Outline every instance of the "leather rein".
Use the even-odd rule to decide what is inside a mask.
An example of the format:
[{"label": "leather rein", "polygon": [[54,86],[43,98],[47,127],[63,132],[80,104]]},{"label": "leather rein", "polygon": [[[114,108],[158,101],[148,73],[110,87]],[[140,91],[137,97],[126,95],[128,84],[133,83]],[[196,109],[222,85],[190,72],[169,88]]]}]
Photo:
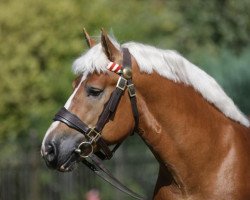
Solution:
[{"label": "leather rein", "polygon": [[[137,107],[137,103],[135,89],[134,85],[132,82],[132,68],[131,56],[127,48],[122,48],[123,56],[123,61],[122,66],[120,66],[114,63],[116,67],[118,66],[122,69],[116,72],[120,76],[117,82],[116,88],[112,93],[97,122],[96,126],[92,128],[87,125],[82,121],[74,114],[69,111],[63,106],[54,117],[54,121],[59,121],[65,124],[69,127],[76,130],[84,135],[86,140],[81,143],[75,151],[80,157],[84,158],[82,162],[89,168],[93,171],[98,175],[110,183],[117,188],[135,198],[140,199],[144,199],[132,191],[125,186],[120,183],[102,164],[101,160],[110,160],[121,143],[116,144],[112,151],[107,144],[102,138],[101,133],[104,127],[108,122],[116,111],[116,109],[124,92],[127,87],[130,100],[135,124],[133,132],[138,131],[139,116]],[[95,145],[100,148],[100,151],[94,152],[94,147]]]}]

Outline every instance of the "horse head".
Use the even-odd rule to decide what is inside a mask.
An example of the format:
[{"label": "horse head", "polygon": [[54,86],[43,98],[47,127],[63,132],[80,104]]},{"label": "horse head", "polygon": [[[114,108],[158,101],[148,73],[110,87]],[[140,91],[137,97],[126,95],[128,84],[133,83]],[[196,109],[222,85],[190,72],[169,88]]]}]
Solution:
[{"label": "horse head", "polygon": [[[101,43],[95,44],[94,40],[90,37],[84,29],[87,45],[92,48],[84,55],[75,62],[75,70],[79,76],[73,82],[74,91],[64,106],[56,116],[58,118],[51,125],[47,131],[42,144],[41,153],[46,162],[49,167],[54,168],[60,171],[68,171],[72,170],[77,162],[85,157],[77,155],[76,150],[84,151],[90,153],[98,151],[103,147],[104,153],[110,153],[106,146],[119,143],[133,131],[135,124],[131,107],[129,94],[121,90],[117,105],[112,105],[112,101],[116,101],[116,97],[110,97],[118,95],[113,93],[117,87],[117,83],[124,84],[120,79],[120,75],[106,69],[107,65],[111,62],[116,67],[122,65],[124,56],[118,45],[113,42],[104,30],[102,30]],[[108,114],[105,114],[110,106],[114,106],[113,111]],[[79,130],[77,126],[83,125],[83,130]],[[96,49],[102,49],[97,56]],[[77,68],[81,61],[81,70]],[[73,118],[72,122],[64,122]],[[80,133],[85,130],[86,128],[86,134]],[[122,81],[127,81],[124,77]],[[88,62],[85,68],[85,62]],[[96,65],[100,66],[97,69]]]}]

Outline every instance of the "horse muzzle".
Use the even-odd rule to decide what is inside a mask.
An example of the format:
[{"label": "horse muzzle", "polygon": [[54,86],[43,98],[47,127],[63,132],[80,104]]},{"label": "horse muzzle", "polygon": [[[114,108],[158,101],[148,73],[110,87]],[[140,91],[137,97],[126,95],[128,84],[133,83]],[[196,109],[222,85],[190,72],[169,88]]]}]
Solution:
[{"label": "horse muzzle", "polygon": [[[55,169],[62,172],[72,171],[76,165],[83,157],[85,151],[87,154],[87,148],[84,148],[83,139],[83,135],[79,134],[73,138],[70,134],[70,136],[65,136],[65,135],[60,138],[50,140],[46,140],[43,145],[41,149],[41,153],[44,160],[48,168]],[[93,152],[92,145],[91,147],[91,153]],[[81,150],[81,153],[79,153],[79,150]]]}]

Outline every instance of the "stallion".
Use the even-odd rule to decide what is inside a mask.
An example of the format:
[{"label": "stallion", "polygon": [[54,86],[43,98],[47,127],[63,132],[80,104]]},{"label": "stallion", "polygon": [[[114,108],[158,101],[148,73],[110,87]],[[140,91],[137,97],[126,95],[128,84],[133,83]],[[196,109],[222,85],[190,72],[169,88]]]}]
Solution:
[{"label": "stallion", "polygon": [[[153,196],[154,200],[245,200],[250,199],[250,121],[237,107],[213,78],[173,50],[164,50],[138,43],[130,42],[120,45],[102,29],[101,42],[97,44],[86,32],[86,39],[90,49],[73,63],[73,70],[77,77],[73,83],[74,91],[47,131],[42,144],[41,153],[48,166],[63,172],[73,170],[76,163],[85,159],[76,153],[82,144],[87,144],[92,148],[88,154],[96,153],[103,149],[106,158],[111,156],[106,152],[107,146],[120,143],[134,131],[136,126],[136,131],[151,150],[159,164],[159,173]],[[121,92],[112,113],[102,123],[101,132],[97,131],[100,120],[106,111],[106,107],[114,102],[114,94],[119,88],[129,92]],[[122,71],[122,65],[126,65],[126,59],[130,59],[131,65],[131,71]],[[126,81],[126,88],[121,86],[121,80]],[[69,122],[72,117],[73,123]]]}]

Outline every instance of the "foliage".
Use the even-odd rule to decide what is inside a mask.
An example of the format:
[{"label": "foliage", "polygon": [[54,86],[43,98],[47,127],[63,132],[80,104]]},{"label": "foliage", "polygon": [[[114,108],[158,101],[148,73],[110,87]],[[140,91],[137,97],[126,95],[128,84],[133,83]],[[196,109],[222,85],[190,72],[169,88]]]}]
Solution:
[{"label": "foliage", "polygon": [[[246,0],[237,1],[233,0],[213,0],[209,1],[193,0],[188,1],[162,0],[129,0],[125,1],[117,0],[57,0],[53,1],[45,0],[0,0],[0,91],[1,95],[0,102],[0,148],[1,166],[9,162],[16,166],[23,156],[15,156],[15,159],[10,159],[15,155],[19,155],[34,150],[39,154],[39,147],[42,138],[56,110],[64,104],[71,91],[71,82],[73,78],[70,67],[73,60],[86,49],[81,31],[84,25],[94,37],[99,37],[99,28],[104,27],[112,31],[121,43],[131,40],[144,42],[163,48],[176,49],[196,64],[201,66],[219,81],[243,111],[250,113],[249,95],[250,85],[250,69],[249,65],[250,41],[249,37],[250,27],[250,22],[249,18],[250,2]],[[140,149],[134,143],[133,148]]]},{"label": "foliage", "polygon": [[123,41],[131,39],[144,41],[158,44],[163,47],[167,45],[183,52],[190,52],[198,50],[202,47],[204,52],[209,52],[209,47],[213,50],[217,48],[225,47],[237,52],[250,44],[248,34],[250,27],[247,11],[250,7],[248,0],[237,4],[234,0],[205,2],[197,0],[193,0],[187,4],[185,1],[134,1],[130,0],[125,3],[114,1],[96,0],[92,2],[86,1],[45,1],[39,0],[35,2],[30,0],[18,1],[6,1],[1,1],[0,25],[1,29],[0,46],[1,82],[0,91],[2,95],[0,107],[0,113],[1,125],[0,136],[6,138],[15,137],[20,134],[26,135],[28,129],[42,130],[53,112],[63,103],[70,92],[69,82],[72,78],[70,74],[70,65],[73,59],[82,52],[82,42],[81,29],[84,25],[95,34],[99,34],[98,27],[112,27],[118,37]]}]

